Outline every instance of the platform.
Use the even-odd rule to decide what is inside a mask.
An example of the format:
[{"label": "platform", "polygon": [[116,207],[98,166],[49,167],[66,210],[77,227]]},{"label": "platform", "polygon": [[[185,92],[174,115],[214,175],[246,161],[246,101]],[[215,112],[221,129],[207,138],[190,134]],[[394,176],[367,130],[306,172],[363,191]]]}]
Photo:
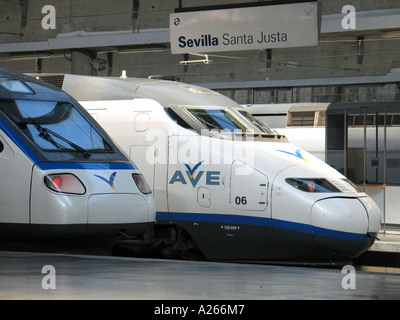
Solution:
[{"label": "platform", "polygon": [[[355,271],[355,289],[343,289],[342,282],[345,275],[341,269],[331,269],[247,264],[165,260],[151,259],[40,253],[8,252],[0,252],[0,299],[44,299],[48,300],[81,299],[109,300],[117,299],[164,300],[190,300],[194,299],[209,300],[303,299],[400,299],[400,274]],[[52,272],[42,273],[42,268],[47,265],[54,266],[56,289],[44,289],[42,283],[45,287],[52,283],[48,278]]]},{"label": "platform", "polygon": [[381,229],[377,236],[378,239],[374,243],[368,251],[380,252],[393,253],[397,254],[400,253],[400,227],[386,227]]}]

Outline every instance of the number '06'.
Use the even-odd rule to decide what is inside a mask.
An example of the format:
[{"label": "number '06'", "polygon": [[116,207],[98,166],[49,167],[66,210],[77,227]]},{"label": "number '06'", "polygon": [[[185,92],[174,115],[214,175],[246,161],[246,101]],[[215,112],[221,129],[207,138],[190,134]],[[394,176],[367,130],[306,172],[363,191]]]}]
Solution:
[{"label": "number '06'", "polygon": [[243,197],[238,196],[236,197],[235,198],[235,204],[238,205],[245,205],[247,204],[247,200],[246,196],[241,196]]}]

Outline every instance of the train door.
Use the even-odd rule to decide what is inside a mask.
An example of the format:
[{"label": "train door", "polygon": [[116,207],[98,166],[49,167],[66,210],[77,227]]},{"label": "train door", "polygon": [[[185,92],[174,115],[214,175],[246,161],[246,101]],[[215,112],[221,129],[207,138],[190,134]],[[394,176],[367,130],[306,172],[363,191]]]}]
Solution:
[{"label": "train door", "polygon": [[[0,229],[0,237],[5,237],[14,236],[17,234],[25,234],[29,232],[30,217],[29,214],[29,204],[32,167],[32,163],[18,148],[14,147],[13,143],[4,135],[0,134],[0,170],[1,174],[0,185],[0,202],[1,206]],[[12,224],[14,227],[10,227]]]},{"label": "train door", "polygon": [[[269,183],[267,176],[256,170],[240,160],[235,160],[232,165],[231,180],[230,186],[231,188],[231,192],[230,203],[234,209],[247,211],[266,211],[267,207],[267,199]],[[261,217],[269,218],[269,214],[266,213],[261,215]]]},{"label": "train door", "polygon": [[232,214],[236,216],[237,224],[231,226],[227,225],[224,231],[224,238],[226,246],[231,251],[230,253],[244,258],[242,259],[250,259],[257,256],[266,257],[274,251],[272,228],[271,211],[268,195],[269,193],[269,181],[268,177],[248,164],[240,160],[235,160],[232,164],[231,168],[230,191],[230,204]]}]

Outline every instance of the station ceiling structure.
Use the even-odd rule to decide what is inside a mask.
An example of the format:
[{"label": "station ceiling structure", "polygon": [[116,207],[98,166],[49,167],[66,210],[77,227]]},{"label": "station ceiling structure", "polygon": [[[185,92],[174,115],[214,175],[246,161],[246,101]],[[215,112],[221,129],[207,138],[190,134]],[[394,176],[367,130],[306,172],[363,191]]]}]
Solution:
[{"label": "station ceiling structure", "polygon": [[[202,7],[190,0],[151,2],[119,0],[113,5],[105,1],[93,1],[82,4],[78,1],[54,1],[57,23],[55,30],[43,30],[40,24],[45,15],[41,13],[42,5],[28,0],[10,1],[3,2],[4,10],[0,16],[0,63],[23,72],[89,74],[94,75],[119,76],[122,70],[127,70],[128,76],[145,77],[152,75],[174,76],[185,82],[198,84],[225,94],[241,103],[274,102],[297,102],[315,100],[330,102],[340,101],[400,100],[400,61],[397,57],[400,52],[400,6],[396,0],[378,2],[370,0],[365,1],[319,0],[322,10],[319,46],[310,48],[266,49],[239,52],[216,52],[200,58],[189,54],[171,55],[169,18],[173,12],[246,7],[250,5],[291,4],[299,1],[238,1],[224,0],[202,3]],[[349,4],[355,8],[356,25],[354,29],[346,29],[341,25],[347,13],[342,11]],[[181,63],[192,60],[196,63]]]}]

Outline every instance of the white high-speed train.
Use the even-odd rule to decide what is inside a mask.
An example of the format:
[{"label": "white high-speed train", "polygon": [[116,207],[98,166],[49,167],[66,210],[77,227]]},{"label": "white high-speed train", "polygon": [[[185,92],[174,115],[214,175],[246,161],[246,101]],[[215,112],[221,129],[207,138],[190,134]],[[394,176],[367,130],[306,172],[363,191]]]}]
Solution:
[{"label": "white high-speed train", "polygon": [[246,110],[258,119],[272,125],[278,132],[285,135],[290,141],[311,153],[327,163],[345,175],[373,198],[381,209],[383,229],[387,226],[399,227],[400,221],[399,209],[400,205],[400,146],[399,142],[400,128],[400,103],[395,101],[374,102],[320,103],[264,104],[245,105]]},{"label": "white high-speed train", "polygon": [[111,78],[65,75],[62,88],[77,99],[137,164],[151,186],[156,200],[157,220],[155,227],[156,245],[168,256],[183,256],[198,248],[208,260],[253,261],[326,261],[351,259],[361,254],[372,245],[380,226],[380,212],[376,205],[366,194],[361,192],[341,174],[311,154],[288,142],[284,136],[278,134],[255,119],[243,108],[233,101],[217,93],[200,87],[182,83],[151,79]]},{"label": "white high-speed train", "polygon": [[0,69],[0,239],[24,240],[29,239],[108,237],[121,238],[120,231],[129,236],[149,239],[152,234],[155,220],[155,203],[150,191],[144,187],[145,181],[134,163],[119,150],[106,133],[78,103],[63,91],[42,82],[4,68]]}]

